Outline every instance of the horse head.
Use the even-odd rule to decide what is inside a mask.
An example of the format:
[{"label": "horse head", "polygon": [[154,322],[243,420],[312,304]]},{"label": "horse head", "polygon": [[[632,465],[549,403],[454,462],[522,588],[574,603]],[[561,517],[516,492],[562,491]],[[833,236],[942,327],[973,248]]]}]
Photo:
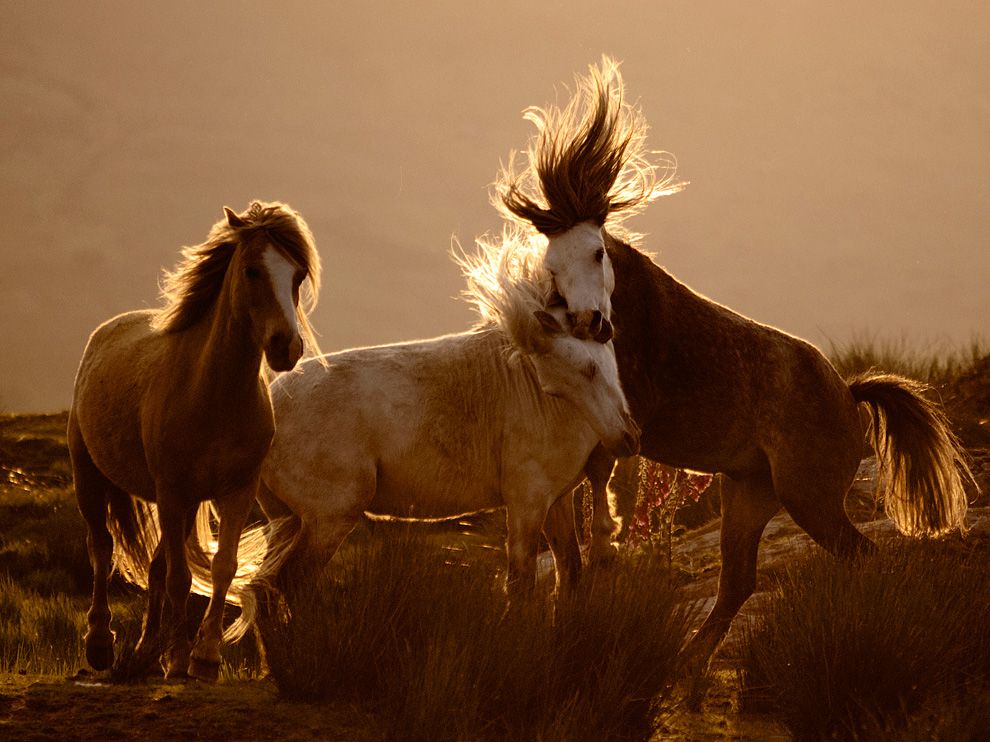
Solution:
[{"label": "horse head", "polygon": [[301,284],[308,274],[308,268],[301,264],[274,231],[261,228],[253,228],[250,219],[242,217],[225,207],[228,226],[240,236],[240,243],[230,266],[235,310],[240,316],[248,318],[254,343],[263,350],[268,365],[275,371],[287,371],[293,369],[304,352],[303,332],[300,327],[299,301]]},{"label": "horse head", "polygon": [[604,247],[601,227],[586,220],[563,232],[550,236],[544,258],[544,265],[553,278],[554,289],[552,300],[554,304],[566,306],[568,323],[575,338],[606,343],[612,339],[613,329],[610,321],[611,309],[610,297],[616,283],[612,266]]},{"label": "horse head", "polygon": [[538,327],[534,328],[532,360],[541,389],[549,395],[565,399],[577,408],[610,453],[619,458],[636,454],[639,449],[640,429],[632,417],[620,383],[613,343],[579,339],[573,335],[567,319],[567,312],[561,308],[533,312]]}]

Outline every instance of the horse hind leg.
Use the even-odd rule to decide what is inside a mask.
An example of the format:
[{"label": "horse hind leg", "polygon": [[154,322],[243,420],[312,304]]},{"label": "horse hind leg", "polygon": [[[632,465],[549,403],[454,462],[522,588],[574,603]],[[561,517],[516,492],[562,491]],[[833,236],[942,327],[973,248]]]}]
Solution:
[{"label": "horse hind leg", "polygon": [[791,518],[817,543],[835,556],[846,558],[874,552],[877,547],[854,527],[844,508],[844,501],[858,466],[858,446],[843,458],[838,451],[830,456],[828,448],[820,447],[812,457],[809,453],[807,460],[817,462],[813,470],[791,459],[788,463],[774,463],[773,478],[775,492]]},{"label": "horse hind leg", "polygon": [[90,666],[97,670],[108,669],[113,663],[115,634],[110,630],[111,614],[108,599],[108,585],[112,567],[113,539],[107,526],[107,511],[111,490],[117,489],[96,467],[83,440],[74,415],[70,415],[67,436],[78,507],[87,525],[87,547],[93,573],[93,585],[91,606],[87,614],[88,629],[85,638],[86,657]]}]

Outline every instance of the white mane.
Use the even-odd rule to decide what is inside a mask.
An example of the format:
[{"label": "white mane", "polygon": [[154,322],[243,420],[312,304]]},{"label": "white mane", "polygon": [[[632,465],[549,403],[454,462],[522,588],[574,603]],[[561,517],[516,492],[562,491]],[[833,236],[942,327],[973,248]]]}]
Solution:
[{"label": "white mane", "polygon": [[533,312],[546,309],[552,288],[552,276],[544,266],[543,255],[546,248],[546,238],[532,229],[516,224],[505,224],[500,239],[487,235],[476,239],[477,251],[470,256],[455,246],[451,256],[461,269],[468,286],[462,293],[463,297],[475,307],[479,315],[478,327],[493,325],[506,334],[514,346],[524,352],[532,352],[535,340],[542,332]]}]

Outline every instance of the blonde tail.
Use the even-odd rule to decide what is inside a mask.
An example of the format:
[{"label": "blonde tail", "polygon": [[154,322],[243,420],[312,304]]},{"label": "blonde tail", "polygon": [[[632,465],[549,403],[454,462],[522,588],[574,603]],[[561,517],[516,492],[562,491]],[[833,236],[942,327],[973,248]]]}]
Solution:
[{"label": "blonde tail", "polygon": [[867,373],[847,380],[854,399],[868,405],[873,416],[872,443],[877,455],[879,473],[878,488],[886,482],[885,511],[903,534],[938,536],[956,529],[964,530],[967,501],[964,483],[976,484],[966,460],[966,454],[940,406],[924,397],[928,387],[918,382],[892,374]]},{"label": "blonde tail", "polygon": [[[267,523],[249,527],[242,532],[238,547],[238,567],[227,594],[227,602],[241,606],[241,615],[224,633],[224,642],[235,642],[244,636],[252,625],[257,614],[256,589],[273,589],[275,578],[294,549],[301,531],[299,518],[293,516],[275,518]],[[213,526],[217,519],[215,508],[210,502],[203,502],[197,513],[195,535],[187,545],[187,554],[192,577],[192,588],[194,592],[208,597],[212,594],[211,561],[218,549]]]}]

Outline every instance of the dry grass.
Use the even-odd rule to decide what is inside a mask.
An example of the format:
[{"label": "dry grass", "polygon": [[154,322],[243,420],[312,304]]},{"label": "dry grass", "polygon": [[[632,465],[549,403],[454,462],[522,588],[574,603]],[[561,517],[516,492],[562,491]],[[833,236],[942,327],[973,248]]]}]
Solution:
[{"label": "dry grass", "polygon": [[988,353],[988,348],[983,341],[975,338],[966,347],[958,348],[944,341],[936,341],[921,345],[911,342],[905,337],[882,340],[867,334],[861,334],[846,342],[828,341],[826,355],[844,378],[866,371],[875,370],[898,374],[922,381],[938,389],[954,381]]},{"label": "dry grass", "polygon": [[[860,739],[919,738],[939,724],[950,723],[963,697],[985,697],[990,683],[990,574],[986,567],[990,543],[971,541],[891,542],[876,556],[845,564],[820,553],[788,570],[780,579],[779,587],[748,633],[748,654],[744,666],[750,702],[761,699],[779,710],[797,739]],[[972,721],[961,716],[957,722],[964,726]]]},{"label": "dry grass", "polygon": [[648,739],[655,727],[657,706],[665,697],[679,667],[679,650],[688,630],[690,611],[677,605],[665,571],[650,559],[628,559],[613,569],[590,576],[575,594],[554,604],[543,595],[507,611],[497,559],[466,564],[463,552],[403,534],[346,555],[331,581],[301,592],[306,598],[294,601],[291,618],[267,622],[263,629],[271,671],[281,692],[287,697],[369,704],[387,726],[387,737],[408,740],[516,739]]}]

